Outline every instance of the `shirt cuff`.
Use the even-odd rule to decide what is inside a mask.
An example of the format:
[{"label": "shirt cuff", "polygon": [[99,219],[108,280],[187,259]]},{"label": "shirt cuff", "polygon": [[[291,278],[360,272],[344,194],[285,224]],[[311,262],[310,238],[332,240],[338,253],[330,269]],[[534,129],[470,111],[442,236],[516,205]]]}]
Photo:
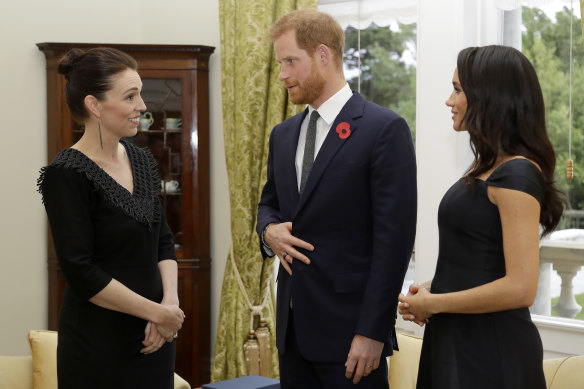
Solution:
[{"label": "shirt cuff", "polygon": [[264,228],[260,237],[261,242],[264,250],[268,257],[271,257],[275,255],[275,254],[271,248],[271,247],[267,245],[264,239],[265,232],[268,226],[273,223],[268,223]]}]

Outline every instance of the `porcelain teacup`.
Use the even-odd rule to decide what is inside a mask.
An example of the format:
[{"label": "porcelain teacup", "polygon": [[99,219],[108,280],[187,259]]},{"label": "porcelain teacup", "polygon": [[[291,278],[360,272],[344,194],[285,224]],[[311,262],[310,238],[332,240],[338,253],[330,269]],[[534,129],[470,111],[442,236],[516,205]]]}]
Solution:
[{"label": "porcelain teacup", "polygon": [[161,183],[161,189],[165,191],[166,192],[174,192],[178,191],[179,187],[180,186],[178,181],[176,180],[170,180],[166,181],[162,180]]},{"label": "porcelain teacup", "polygon": [[144,131],[148,130],[151,125],[153,124],[154,120],[151,113],[150,112],[146,112],[140,117],[139,121],[140,125],[140,130]]},{"label": "porcelain teacup", "polygon": [[166,118],[165,123],[165,128],[168,129],[180,129],[182,125],[182,119],[178,118]]}]

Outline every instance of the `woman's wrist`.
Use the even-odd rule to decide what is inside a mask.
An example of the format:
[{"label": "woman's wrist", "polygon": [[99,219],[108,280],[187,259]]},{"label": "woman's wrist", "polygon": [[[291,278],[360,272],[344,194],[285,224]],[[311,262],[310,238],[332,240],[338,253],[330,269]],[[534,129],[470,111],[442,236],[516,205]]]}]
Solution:
[{"label": "woman's wrist", "polygon": [[163,305],[152,301],[150,303],[151,306],[145,319],[153,323],[159,323],[163,321],[164,317],[165,314]]},{"label": "woman's wrist", "polygon": [[442,310],[443,299],[443,295],[439,294],[434,294],[430,293],[428,296],[428,311],[433,315],[440,313],[444,310]]},{"label": "woman's wrist", "polygon": [[179,306],[179,300],[178,295],[175,291],[175,293],[165,294],[161,302],[162,305],[175,305]]}]

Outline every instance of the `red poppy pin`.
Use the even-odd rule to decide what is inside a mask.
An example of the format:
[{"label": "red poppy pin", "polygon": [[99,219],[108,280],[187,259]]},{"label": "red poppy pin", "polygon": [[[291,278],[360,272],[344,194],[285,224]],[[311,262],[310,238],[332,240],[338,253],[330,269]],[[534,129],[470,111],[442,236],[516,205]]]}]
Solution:
[{"label": "red poppy pin", "polygon": [[350,124],[346,122],[342,122],[338,124],[336,128],[336,132],[338,133],[339,138],[343,140],[348,138],[349,137],[351,133],[350,128]]}]

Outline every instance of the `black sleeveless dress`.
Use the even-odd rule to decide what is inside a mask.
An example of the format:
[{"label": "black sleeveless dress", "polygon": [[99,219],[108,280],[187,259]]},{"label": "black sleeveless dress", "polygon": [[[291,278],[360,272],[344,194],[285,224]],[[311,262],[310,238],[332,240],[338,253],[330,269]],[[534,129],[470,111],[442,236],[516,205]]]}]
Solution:
[{"label": "black sleeveless dress", "polygon": [[[543,371],[543,353],[541,340],[537,329],[532,322],[528,307],[513,310],[484,314],[454,314],[444,313],[433,316],[425,330],[418,375],[417,388],[456,389],[493,389],[546,389]],[[542,175],[535,165],[524,159],[513,159],[499,166],[486,181],[476,179],[474,188],[466,184],[463,178],[451,187],[442,199],[438,213],[439,235],[439,255],[431,289],[431,293],[444,293],[465,290],[491,282],[504,276],[505,270],[501,221],[497,206],[490,202],[487,195],[488,185],[521,191],[535,197],[541,204],[544,200],[545,181]]]},{"label": "black sleeveless dress", "polygon": [[67,282],[59,319],[57,359],[59,389],[100,388],[133,389],[137,388],[172,389],[174,376],[175,342],[167,343],[157,352],[147,355],[141,354],[147,321],[139,318],[99,307],[88,301],[114,278],[135,292],[153,301],[160,302],[163,296],[162,282],[158,266],[159,260],[176,259],[172,234],[165,220],[159,199],[160,183],[155,160],[148,150],[138,148],[130,142],[122,140],[131,164],[134,181],[134,192],[130,193],[82,153],[74,149],[63,149],[49,166],[43,168],[38,182],[49,221],[59,263]]}]

